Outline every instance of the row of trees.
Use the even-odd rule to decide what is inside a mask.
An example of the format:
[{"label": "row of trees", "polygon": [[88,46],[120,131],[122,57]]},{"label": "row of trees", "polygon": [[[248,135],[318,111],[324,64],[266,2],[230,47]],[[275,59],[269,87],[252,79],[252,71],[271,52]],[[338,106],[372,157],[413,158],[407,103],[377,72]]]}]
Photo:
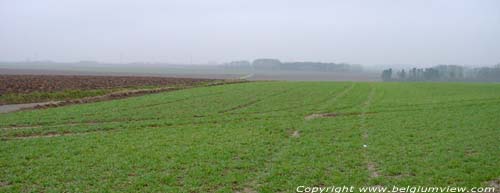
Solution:
[{"label": "row of trees", "polygon": [[362,69],[361,65],[356,65],[341,63],[337,64],[337,63],[308,62],[282,62],[277,59],[256,59],[251,63],[247,61],[235,61],[225,64],[225,67],[229,69],[250,69],[257,70],[276,71],[280,70],[289,71],[310,71],[333,72],[361,71]]},{"label": "row of trees", "polygon": [[429,68],[420,68],[402,69],[398,71],[394,71],[393,69],[389,69],[383,70],[381,77],[383,81],[477,81],[496,82],[500,82],[500,64],[493,67],[467,68],[462,66],[452,65],[441,65]]}]

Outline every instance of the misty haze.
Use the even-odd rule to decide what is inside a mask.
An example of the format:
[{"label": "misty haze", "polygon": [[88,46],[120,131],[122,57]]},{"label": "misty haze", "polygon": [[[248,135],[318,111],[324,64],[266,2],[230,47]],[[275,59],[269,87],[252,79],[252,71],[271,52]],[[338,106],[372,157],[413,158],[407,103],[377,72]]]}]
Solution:
[{"label": "misty haze", "polygon": [[371,1],[351,0],[272,1],[254,0],[148,0],[144,1],[114,0],[101,1],[91,0],[58,1],[54,0],[0,0],[0,192],[229,192],[238,193],[277,192],[410,192],[500,192],[500,186],[500,34],[500,1],[492,0],[375,0]]}]

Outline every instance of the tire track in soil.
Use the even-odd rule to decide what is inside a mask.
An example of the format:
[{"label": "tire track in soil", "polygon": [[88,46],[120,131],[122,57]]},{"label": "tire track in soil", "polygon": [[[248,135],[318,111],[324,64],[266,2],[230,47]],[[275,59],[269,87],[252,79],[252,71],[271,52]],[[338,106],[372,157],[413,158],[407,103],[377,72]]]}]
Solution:
[{"label": "tire track in soil", "polygon": [[245,183],[243,185],[244,189],[241,191],[235,191],[238,192],[242,193],[249,192],[259,192],[255,190],[259,188],[264,185],[257,182],[263,180],[270,175],[272,170],[273,166],[286,151],[291,145],[291,138],[295,138],[296,137],[292,137],[287,139],[287,141],[274,147],[279,150],[277,152],[273,152],[270,157],[266,163],[264,163],[264,167],[260,170],[257,171],[255,176]]},{"label": "tire track in soil", "polygon": [[[15,125],[0,127],[0,130],[6,130],[27,129],[32,129],[48,127],[58,127],[69,126],[86,125],[86,126],[99,124],[114,123],[134,122],[141,121],[153,120],[157,120],[160,118],[147,118],[145,119],[141,119],[123,120],[125,119],[119,120],[120,119],[105,121],[96,121],[74,122],[70,122],[52,125],[23,125],[15,126]],[[187,100],[195,98],[210,96],[223,94],[225,92],[216,92],[214,93],[207,94],[201,95],[197,95],[192,97],[174,100],[172,101],[165,102],[142,106],[143,107],[134,107],[134,109],[137,109],[150,107],[160,105],[173,103]]]},{"label": "tire track in soil", "polygon": [[[206,94],[202,94],[194,96],[190,96],[185,98],[177,99],[171,101],[155,103],[147,105],[136,107],[132,107],[132,109],[139,108],[141,109],[146,108],[160,106],[167,104],[184,101],[197,98],[210,96],[219,95],[220,95],[227,92],[224,91],[218,91],[220,92],[215,92]],[[191,87],[187,89],[196,88],[211,87],[216,86],[220,86],[232,84],[237,84],[248,83],[252,81],[228,81],[226,82],[218,82],[209,84],[205,86],[195,87]]]},{"label": "tire track in soil", "polygon": [[0,128],[0,130],[11,130],[28,129],[49,128],[59,127],[76,126],[92,126],[101,124],[122,123],[135,122],[153,120],[157,120],[157,118],[153,119],[149,118],[147,119],[126,120],[121,120],[101,121],[95,121],[75,122],[70,122],[58,124],[50,125],[24,125],[18,126],[4,127]]},{"label": "tire track in soil", "polygon": [[[266,100],[267,99],[279,96],[287,93],[291,90],[293,90],[291,88],[281,91],[274,92],[270,94],[248,102],[239,105],[228,109],[219,111],[218,113],[226,113],[246,108],[261,102]],[[236,114],[245,114],[243,113],[233,113]],[[232,112],[231,114],[233,114]]]},{"label": "tire track in soil", "polygon": [[[137,126],[136,130],[137,129],[143,128],[145,129],[160,128],[173,128],[183,126],[192,126],[212,124],[218,124],[225,123],[225,124],[234,122],[237,123],[253,121],[266,120],[285,117],[286,116],[272,116],[270,117],[260,117],[242,118],[226,120],[201,121],[197,122],[189,122],[173,124],[153,124],[153,126],[147,126],[148,124],[143,125],[145,126]],[[76,132],[70,132],[52,133],[43,135],[41,134],[34,134],[21,136],[9,137],[2,138],[2,140],[23,139],[29,139],[47,137],[72,136],[70,135],[81,135],[91,133],[104,132],[121,130],[123,129],[103,129],[99,130],[86,131]],[[123,123],[134,122],[149,121],[147,120],[139,120],[135,121],[117,122],[112,122],[113,123]],[[97,123],[93,123],[92,125],[97,125]],[[70,125],[76,125],[75,123]],[[57,125],[60,126],[65,126],[63,125]],[[111,123],[111,122],[107,122],[107,123]]]},{"label": "tire track in soil", "polygon": [[[134,123],[143,124],[136,127],[153,128],[167,128],[183,126],[193,126],[209,124],[231,123],[234,122],[246,122],[253,121],[266,120],[285,117],[286,116],[267,116],[265,117],[260,117],[240,118],[224,120],[197,121],[197,122],[190,121],[181,123],[149,123],[150,121],[155,120],[160,120],[158,119],[147,119],[124,121],[114,121],[100,122],[78,123],[60,124],[56,125],[46,126],[36,126],[12,128],[0,128],[3,129],[26,129],[45,128],[49,128],[71,126],[99,126],[103,124],[122,123]],[[85,131],[77,132],[65,131],[58,133],[51,133],[59,135],[66,133],[79,133],[92,132],[90,131]],[[31,133],[27,135],[16,136],[19,137],[24,137],[37,136],[41,133]],[[91,130],[94,131],[109,131],[106,129],[99,129],[97,130]],[[116,130],[122,130],[120,129],[113,129]],[[4,137],[7,138],[12,138],[10,137]]]},{"label": "tire track in soil", "polygon": [[146,89],[142,89],[130,90],[114,92],[104,95],[99,96],[87,97],[79,99],[73,99],[53,102],[46,104],[38,105],[32,108],[24,108],[27,109],[43,109],[59,107],[71,105],[82,104],[93,103],[107,101],[122,99],[126,98],[143,96],[149,94],[154,94],[164,92],[170,92],[175,91],[192,88],[193,87],[162,87],[164,88]]},{"label": "tire track in soil", "polygon": [[[107,120],[101,121],[93,120],[81,122],[70,122],[57,124],[49,125],[24,125],[1,127],[0,130],[9,130],[28,129],[49,128],[59,127],[74,126],[93,126],[103,124],[124,123],[129,123],[161,120],[164,118],[160,117],[157,117],[153,118],[149,118],[127,119],[121,119]],[[194,118],[203,118],[208,116],[202,116],[194,115],[193,119]],[[239,115],[237,114],[227,114],[230,115]],[[269,119],[269,116],[264,117]]]},{"label": "tire track in soil", "polygon": [[[327,103],[332,103],[337,101],[338,99],[343,97],[347,95],[355,86],[357,84],[353,83],[348,87],[348,88],[339,93],[335,95],[334,96],[334,97],[329,99],[325,101],[323,105],[320,106],[320,108],[323,108],[329,104]],[[314,111],[319,111],[317,107]]]},{"label": "tire track in soil", "polygon": [[[286,151],[291,146],[293,138],[300,138],[300,130],[295,130],[292,134],[290,138],[289,138],[283,143],[279,145],[277,152],[272,153],[268,161],[264,165],[263,169],[256,172],[257,174],[252,178],[254,179],[247,182],[248,183],[243,184],[244,188],[240,191],[235,191],[239,193],[250,192],[258,192],[255,190],[263,186],[256,181],[264,179],[270,175],[272,170],[273,166],[278,160]],[[354,86],[354,82],[351,86],[337,94],[333,99],[328,97],[315,103],[297,106],[295,106],[292,108],[287,108],[286,110],[314,105],[329,101],[343,96],[349,92]],[[257,112],[254,114],[261,114],[264,112]],[[282,111],[281,110],[269,111],[272,112]]]},{"label": "tire track in soil", "polygon": [[250,106],[255,104],[263,100],[259,99],[256,99],[258,100],[253,100],[249,102],[233,107],[228,109],[219,111],[218,113],[225,113],[241,109],[243,109]]},{"label": "tire track in soil", "polygon": [[[140,108],[149,107],[162,105],[164,104],[168,104],[186,100],[199,98],[203,97],[220,95],[225,93],[228,91],[217,91],[219,92],[214,92],[210,93],[197,95],[195,96],[191,96],[184,98],[178,99],[171,101],[157,103],[149,105],[141,106],[137,108]],[[251,81],[230,81],[232,82],[227,82],[213,83],[205,86],[197,87],[191,87],[187,89],[195,88],[210,87],[216,86],[220,86],[232,84],[237,84],[248,83]]]},{"label": "tire track in soil", "polygon": [[86,135],[88,134],[101,133],[115,131],[118,129],[112,129],[110,130],[95,130],[91,131],[75,132],[69,132],[57,133],[39,134],[22,136],[18,136],[1,138],[1,140],[5,141],[10,140],[24,140],[42,138],[51,138],[55,137],[74,136]]},{"label": "tire track in soil", "polygon": [[[314,108],[316,109],[312,111],[316,111],[316,113],[309,114],[304,117],[305,120],[310,120],[318,118],[331,117],[343,116],[348,115],[357,115],[357,113],[320,113],[318,109],[322,109],[330,103],[336,102],[339,98],[341,98],[345,96],[355,87],[355,83],[352,83],[351,86],[339,93],[335,95],[334,96],[334,97],[324,102],[326,103],[322,105],[318,108]],[[345,107],[343,108],[339,108],[339,110],[343,109],[347,109]]]},{"label": "tire track in soil", "polygon": [[[246,83],[250,81],[226,81],[224,82],[217,82],[211,83],[207,85],[201,86],[197,86],[191,85],[180,87],[163,87],[151,89],[141,89],[120,91],[114,92],[99,96],[87,97],[79,99],[72,99],[45,103],[41,103],[38,105],[31,107],[23,108],[15,111],[23,110],[40,109],[54,108],[58,107],[65,106],[80,104],[92,103],[106,101],[121,99],[126,98],[142,96],[148,94],[154,94],[164,92],[170,92],[175,91],[195,88],[200,87],[208,87],[225,85],[230,84]],[[13,110],[8,112],[14,112]],[[128,108],[123,109],[127,110]]]},{"label": "tire track in soil", "polygon": [[[333,98],[327,97],[317,102],[314,102],[309,104],[305,104],[297,105],[289,107],[278,109],[266,111],[252,112],[247,114],[259,114],[277,112],[286,111],[296,109],[303,107],[313,106],[327,102],[330,100],[332,100],[335,98],[337,98],[337,96],[341,94],[344,95],[351,91],[351,90],[354,86],[355,83],[352,83],[351,86],[345,89],[338,94]],[[339,98],[342,97],[341,95]]]},{"label": "tire track in soil", "polygon": [[222,92],[216,92],[207,94],[203,94],[194,96],[190,96],[185,98],[177,99],[165,102],[162,102],[145,105],[137,107],[135,107],[127,109],[127,110],[132,109],[142,109],[154,107],[158,107],[164,105],[174,103],[181,102],[192,99],[204,97],[211,96],[215,96],[220,95],[225,92],[220,91]]},{"label": "tire track in soil", "polygon": [[[261,97],[261,98],[254,101],[253,100],[247,103],[251,103],[253,104],[248,104],[244,103],[228,109],[217,111],[215,114],[218,114],[222,113],[234,111],[240,109],[245,108],[252,105],[259,103],[262,98],[266,98],[265,97]],[[213,94],[202,95],[185,98],[187,100],[195,98],[202,98],[208,96],[216,96],[221,95],[227,93],[234,92],[232,91],[219,91],[221,92],[211,93]],[[202,115],[195,115],[195,117],[205,117],[209,115],[215,115],[213,114],[215,113],[208,113],[210,114]],[[266,97],[268,97],[272,97],[281,93],[278,92],[271,92],[273,93]],[[180,99],[176,101],[168,102],[169,103],[177,102],[181,101],[185,101],[184,99]],[[246,91],[243,89],[238,90],[241,91],[243,95],[244,94],[249,91]],[[290,90],[291,89],[287,89],[282,92],[283,93],[288,91],[286,90]]]},{"label": "tire track in soil", "polygon": [[377,170],[377,164],[373,161],[371,159],[368,154],[368,147],[369,149],[368,143],[369,133],[366,127],[366,116],[373,100],[373,98],[376,92],[376,89],[372,87],[372,88],[365,102],[363,103],[362,110],[361,114],[359,115],[360,121],[359,120],[360,128],[360,129],[362,133],[363,151],[362,152],[367,169],[369,173],[369,178],[372,179],[376,178],[380,176],[379,172]]},{"label": "tire track in soil", "polygon": [[217,120],[205,121],[193,122],[191,121],[182,123],[172,124],[158,124],[151,126],[146,126],[146,128],[166,128],[184,126],[196,126],[210,124],[218,124],[237,123],[248,122],[252,121],[267,120],[278,118],[283,118],[288,116],[271,116],[267,117],[261,117],[241,118],[225,120]]},{"label": "tire track in soil", "polygon": [[[117,130],[122,130],[120,129],[115,129],[111,130],[103,129],[98,130],[87,131],[77,132],[73,132],[69,131],[57,133],[58,132],[46,134],[33,133],[26,135],[20,135],[12,137],[5,137],[1,140],[22,139],[27,139],[47,137],[57,137],[62,136],[79,135],[89,133],[99,132],[103,132]],[[215,121],[209,121],[193,122],[173,124],[153,124],[149,126],[146,125],[144,128],[161,128],[159,127],[167,128],[183,126],[188,126],[192,125],[194,126],[198,125],[215,124],[222,123],[222,121],[213,120]],[[71,124],[51,126],[37,127],[35,128],[51,128],[56,127],[73,126],[78,125],[85,126],[89,126],[98,125],[98,123],[83,124]],[[243,122],[259,120],[265,119],[267,118],[250,118],[246,119],[227,120],[223,123],[236,122]],[[136,121],[115,122],[117,121],[111,122],[104,122],[107,123],[121,123],[142,122],[146,122],[149,120],[134,120]],[[28,128],[34,128],[33,126]]]}]

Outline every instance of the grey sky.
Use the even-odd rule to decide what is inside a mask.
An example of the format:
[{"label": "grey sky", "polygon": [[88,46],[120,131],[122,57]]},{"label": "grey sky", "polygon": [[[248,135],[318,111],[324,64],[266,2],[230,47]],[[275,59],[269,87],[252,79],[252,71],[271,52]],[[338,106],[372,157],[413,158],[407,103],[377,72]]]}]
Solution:
[{"label": "grey sky", "polygon": [[347,0],[343,1],[323,0],[188,0],[154,0],[137,1],[115,0],[75,0],[71,1],[51,0],[0,0],[0,60],[49,59],[59,61],[96,60],[106,62],[128,62],[137,61],[156,62],[189,63],[191,57],[194,63],[221,62],[240,59],[253,59],[263,57],[278,58],[285,61],[304,61],[346,62],[370,65],[381,64],[415,64],[420,65],[445,64],[490,65],[500,63],[500,0]]}]

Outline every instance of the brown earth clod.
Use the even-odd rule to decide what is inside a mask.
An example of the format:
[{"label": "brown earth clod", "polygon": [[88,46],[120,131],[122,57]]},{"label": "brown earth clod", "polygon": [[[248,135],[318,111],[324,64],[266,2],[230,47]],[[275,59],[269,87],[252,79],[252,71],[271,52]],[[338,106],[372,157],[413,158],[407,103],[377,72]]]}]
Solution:
[{"label": "brown earth clod", "polygon": [[487,183],[488,186],[495,188],[495,189],[494,193],[500,193],[500,179],[495,179],[497,180],[492,180],[488,182]]}]

